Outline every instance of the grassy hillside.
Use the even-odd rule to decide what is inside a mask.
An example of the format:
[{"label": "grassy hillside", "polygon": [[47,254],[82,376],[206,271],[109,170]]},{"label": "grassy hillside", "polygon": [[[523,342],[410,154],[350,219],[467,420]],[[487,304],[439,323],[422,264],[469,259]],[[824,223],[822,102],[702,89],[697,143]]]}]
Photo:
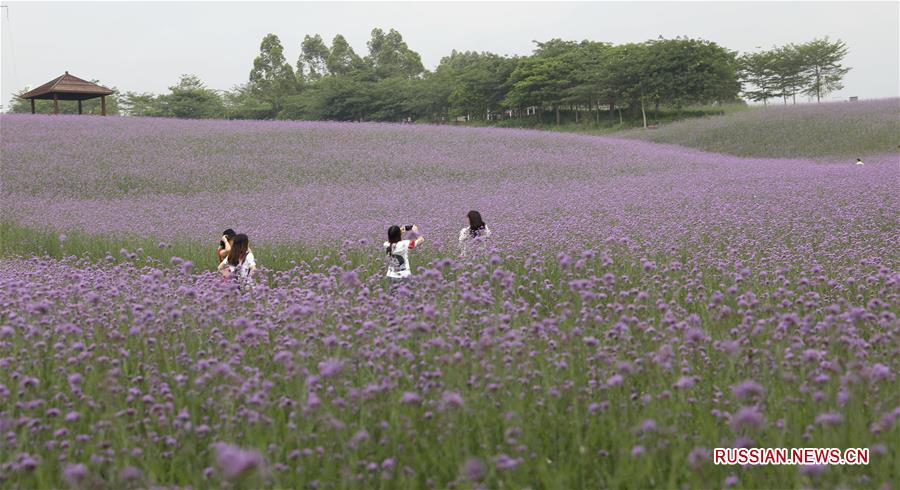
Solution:
[{"label": "grassy hillside", "polygon": [[857,156],[898,152],[900,141],[900,99],[895,98],[852,103],[846,102],[781,106],[773,106],[705,118],[680,121],[651,130],[635,129],[613,134],[618,137],[639,139],[660,143],[670,143],[715,152],[744,156],[779,157],[842,157],[853,158]]}]

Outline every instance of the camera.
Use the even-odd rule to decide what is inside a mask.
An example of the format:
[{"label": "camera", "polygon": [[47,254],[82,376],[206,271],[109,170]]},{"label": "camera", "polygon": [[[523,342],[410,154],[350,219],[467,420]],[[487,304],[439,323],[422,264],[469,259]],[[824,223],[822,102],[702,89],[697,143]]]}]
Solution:
[{"label": "camera", "polygon": [[404,227],[405,231],[411,231],[413,229],[413,225],[405,225]]}]

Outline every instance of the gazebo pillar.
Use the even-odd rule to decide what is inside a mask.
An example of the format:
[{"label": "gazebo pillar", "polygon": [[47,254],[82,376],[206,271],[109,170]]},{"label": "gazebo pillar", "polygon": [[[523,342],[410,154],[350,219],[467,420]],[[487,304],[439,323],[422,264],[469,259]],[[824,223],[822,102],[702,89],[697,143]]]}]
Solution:
[{"label": "gazebo pillar", "polygon": [[78,105],[78,114],[81,115],[82,113],[82,100],[79,100],[77,101]]},{"label": "gazebo pillar", "polygon": [[30,98],[31,112],[34,115],[36,113],[35,108],[35,99],[32,98],[31,100]]},{"label": "gazebo pillar", "polygon": [[101,114],[102,116],[106,116],[106,105],[105,96],[101,96]]},{"label": "gazebo pillar", "polygon": [[54,105],[54,114],[58,115],[59,113],[58,95],[56,94],[53,95]]}]

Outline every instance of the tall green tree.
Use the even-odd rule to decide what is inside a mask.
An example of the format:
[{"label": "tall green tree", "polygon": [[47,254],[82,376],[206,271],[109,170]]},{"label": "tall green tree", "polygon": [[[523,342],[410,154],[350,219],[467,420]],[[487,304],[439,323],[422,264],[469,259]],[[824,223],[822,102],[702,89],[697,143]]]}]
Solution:
[{"label": "tall green tree", "polygon": [[297,82],[290,64],[285,61],[282,44],[277,36],[273,34],[267,34],[263,39],[260,46],[260,54],[255,58],[249,79],[249,86],[254,95],[270,105],[269,118],[275,117],[281,109],[283,99],[289,95],[295,94],[298,90]]},{"label": "tall green tree", "polygon": [[417,119],[424,119],[432,121],[445,121],[450,119],[450,105],[449,100],[452,89],[448,74],[436,68],[435,72],[427,72],[419,79],[414,79],[411,88],[411,99],[407,104],[413,117]]},{"label": "tall green tree", "polygon": [[313,36],[306,35],[301,45],[301,52],[297,64],[297,73],[307,81],[316,81],[328,74],[328,70],[327,61],[330,54],[330,50],[318,33]]},{"label": "tall green tree", "polygon": [[804,93],[810,96],[815,96],[819,103],[822,97],[832,92],[843,88],[843,77],[850,71],[849,67],[842,66],[841,62],[848,52],[848,48],[844,42],[840,40],[832,42],[826,37],[822,39],[816,39],[810,42],[802,44],[797,48],[804,67],[803,71],[809,83],[805,88]]},{"label": "tall green tree", "polygon": [[393,29],[386,33],[381,28],[374,28],[371,33],[371,38],[367,44],[369,53],[366,59],[374,71],[375,78],[382,79],[394,77],[411,78],[420,76],[425,70],[419,54],[409,48],[399,32]]},{"label": "tall green tree", "polygon": [[739,59],[739,78],[742,85],[742,94],[751,101],[762,102],[766,106],[768,100],[778,95],[774,74],[775,54],[772,50],[753,53],[745,53]]},{"label": "tall green tree", "polygon": [[770,69],[770,85],[776,89],[775,95],[782,97],[785,105],[790,97],[796,104],[796,94],[801,92],[803,88],[810,83],[809,76],[805,71],[803,53],[795,44],[789,44],[781,47],[775,48],[767,53],[771,60]]},{"label": "tall green tree", "polygon": [[453,115],[465,115],[484,120],[491,113],[499,112],[508,91],[508,80],[517,64],[517,60],[486,52],[458,52],[454,50],[451,55],[442,59],[441,63],[436,70],[437,76],[446,87],[447,104]]},{"label": "tall green tree", "polygon": [[610,90],[618,100],[627,100],[630,109],[633,113],[639,107],[644,127],[647,127],[647,121],[645,104],[648,97],[650,83],[648,81],[650,74],[647,69],[650,64],[648,44],[644,43],[630,43],[615,46],[609,51],[607,62],[608,76],[605,78]]},{"label": "tall green tree", "polygon": [[661,103],[677,108],[690,104],[733,101],[737,98],[740,88],[737,76],[738,66],[736,54],[710,41],[686,38],[652,40],[647,43],[646,55],[643,59],[643,80],[646,93],[654,103],[657,112]]},{"label": "tall green tree", "polygon": [[592,112],[601,100],[608,102],[612,108],[615,104],[616,96],[610,89],[607,77],[608,71],[610,44],[585,40],[578,45],[575,51],[573,59],[577,67],[573,75],[573,84],[565,93],[565,101],[575,105],[575,112],[576,122],[579,122],[579,112],[577,107],[582,105],[590,107]]},{"label": "tall green tree", "polygon": [[537,48],[532,56],[520,59],[510,76],[510,89],[503,103],[510,107],[542,106],[550,105],[555,113],[557,126],[560,124],[560,107],[565,101],[567,90],[574,86],[574,77],[577,43],[555,39],[542,43],[537,43]]},{"label": "tall green tree", "polygon": [[392,77],[379,80],[369,85],[368,94],[370,95],[369,108],[365,116],[365,120],[389,122],[400,122],[413,115],[412,102],[413,85],[417,80],[401,77]]},{"label": "tall green tree", "polygon": [[337,34],[332,41],[331,49],[326,58],[326,67],[329,74],[340,76],[348,75],[356,71],[362,69],[364,65],[362,58],[357,54],[341,34]]}]

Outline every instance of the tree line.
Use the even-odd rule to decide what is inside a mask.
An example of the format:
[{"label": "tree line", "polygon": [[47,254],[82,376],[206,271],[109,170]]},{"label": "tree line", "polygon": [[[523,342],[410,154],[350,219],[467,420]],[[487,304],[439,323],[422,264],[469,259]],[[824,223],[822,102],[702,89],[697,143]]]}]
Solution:
[{"label": "tree line", "polygon": [[827,37],[800,44],[791,44],[757,52],[744,54],[739,59],[739,76],[744,86],[744,96],[751,100],[767,104],[769,99],[782,99],[785,105],[790,98],[795,104],[797,94],[815,97],[818,103],[827,94],[843,88],[843,78],[851,68],[840,65],[848,51],[846,44],[839,40],[832,43]]},{"label": "tree line", "polygon": [[[841,87],[841,79],[848,69],[839,66],[847,47],[826,39],[742,55],[706,40],[679,37],[616,45],[588,40],[579,42],[556,39],[538,43],[530,56],[503,56],[488,52],[452,51],[433,71],[425,69],[419,54],[410,48],[398,31],[374,28],[364,54],[357,54],[340,33],[328,43],[318,34],[304,36],[296,63],[287,60],[279,37],[270,33],[263,38],[246,82],[226,91],[211,90],[196,75],[185,75],[164,94],[118,92],[109,112],[135,116],[194,118],[334,120],[349,121],[483,121],[528,117],[558,126],[564,115],[575,122],[623,121],[625,117],[647,124],[648,112],[658,113],[661,107],[676,110],[696,104],[721,104],[739,101],[741,96],[766,103],[772,97],[794,97],[799,93],[822,96]],[[29,102],[14,98],[12,112],[30,112]],[[50,104],[38,101],[39,112],[51,112]]]}]

